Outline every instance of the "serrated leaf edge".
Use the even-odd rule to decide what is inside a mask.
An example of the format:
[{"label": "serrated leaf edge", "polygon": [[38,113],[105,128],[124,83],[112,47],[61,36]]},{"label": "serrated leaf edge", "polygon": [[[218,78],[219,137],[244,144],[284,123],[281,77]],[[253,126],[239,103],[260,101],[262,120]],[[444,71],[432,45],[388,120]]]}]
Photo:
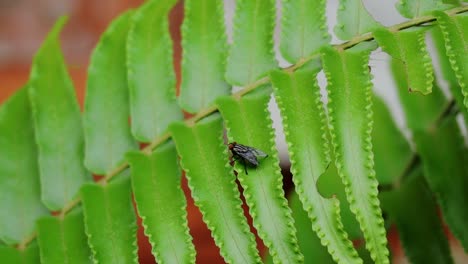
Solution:
[{"label": "serrated leaf edge", "polygon": [[[330,246],[332,239],[329,239],[330,236],[339,239],[339,241],[343,243],[348,250],[347,255],[355,259],[355,263],[362,263],[362,259],[360,259],[357,252],[354,248],[352,242],[348,239],[348,235],[341,220],[340,209],[340,202],[336,197],[326,198],[322,197],[322,200],[326,200],[330,201],[334,209],[333,218],[338,227],[338,229],[333,230],[337,232],[337,236],[331,235],[323,229],[318,220],[319,217],[331,217],[328,215],[320,215],[315,213],[314,206],[310,200],[304,194],[304,187],[300,179],[297,179],[296,175],[300,174],[295,165],[298,163],[294,151],[296,148],[288,138],[289,134],[289,127],[287,122],[283,122],[284,133],[286,137],[286,142],[288,146],[288,150],[290,157],[291,167],[290,169],[293,176],[293,180],[297,194],[302,204],[303,209],[307,212],[309,219],[311,220],[312,228],[320,240],[320,243],[327,248],[327,250],[335,262],[342,264],[350,264],[348,262],[336,253],[336,246]],[[325,111],[321,98],[321,94],[316,82],[314,82],[314,98],[317,108],[313,111],[318,111],[321,119],[320,128],[322,132],[322,137],[323,141],[322,148],[325,155],[325,165],[328,165],[331,161],[330,154],[329,141],[326,133],[327,123]],[[286,110],[280,95],[275,92],[275,98],[281,113],[285,112]],[[285,115],[281,115],[284,121],[289,118]],[[273,85],[273,90],[276,91],[280,88]],[[321,207],[328,207],[329,204],[323,203]],[[326,213],[326,209],[321,211]],[[324,171],[319,177],[323,175]],[[331,224],[332,226],[332,222],[327,222]]]},{"label": "serrated leaf edge", "polygon": [[[378,198],[378,184],[373,167],[374,165],[372,147],[372,140],[371,136],[373,123],[372,98],[372,83],[370,77],[364,86],[367,105],[366,108],[367,128],[365,132],[365,141],[364,152],[368,153],[367,157],[368,161],[366,165],[369,172],[367,179],[371,181],[372,190],[369,190],[368,196],[369,202],[372,207],[373,214],[378,218],[377,222],[379,226],[378,236],[370,236],[368,231],[362,224],[364,218],[356,204],[356,200],[355,195],[350,188],[350,181],[342,171],[343,163],[339,150],[341,148],[334,139],[337,137],[334,127],[333,106],[334,103],[330,95],[334,92],[329,89],[333,85],[330,72],[324,70],[328,83],[327,90],[329,98],[328,106],[329,114],[329,128],[335,155],[335,161],[338,173],[345,187],[346,194],[351,210],[355,215],[360,225],[367,243],[366,247],[371,254],[372,259],[378,263],[390,263],[388,258],[389,252],[387,246],[386,234],[380,206],[380,202]],[[362,64],[362,70],[365,75],[369,74],[368,64]],[[367,51],[364,56],[366,61],[368,57]],[[383,240],[374,240],[383,237]]]},{"label": "serrated leaf edge", "polygon": [[[190,173],[190,169],[187,168],[184,163],[183,155],[179,152],[180,160],[180,165],[185,172],[185,176],[187,179],[187,183],[191,191],[191,195],[194,200],[195,205],[197,206],[202,214],[203,222],[207,225],[216,244],[220,250],[220,254],[227,263],[236,263],[229,257],[229,253],[222,242],[221,236],[218,233],[215,226],[212,225],[210,219],[211,219],[210,214],[203,205],[199,202],[200,200],[198,196],[194,192],[194,187],[191,183],[192,177]],[[251,249],[257,251],[255,241],[253,236],[250,232],[249,226],[247,224],[245,220],[241,220],[243,228],[244,234],[248,234],[250,241],[254,244],[251,244]],[[239,201],[236,206],[238,210],[238,215],[240,219],[245,219],[241,203],[238,196],[232,197],[233,201]],[[223,142],[223,135],[221,134],[218,138],[219,144],[224,148],[223,152],[226,152],[227,157],[227,150]],[[225,167],[226,175],[234,176],[232,172],[227,170],[230,168],[229,161],[227,161]],[[234,193],[238,193],[237,183],[235,185],[235,177],[230,177],[232,178],[231,182],[233,186]],[[194,137],[198,138],[197,132],[193,129],[190,129],[194,135]],[[258,255],[257,258],[257,263],[262,263]],[[175,124],[185,126],[185,124],[179,122]],[[197,139],[195,144],[199,144]],[[222,208],[221,204],[219,207]]]},{"label": "serrated leaf edge", "polygon": [[[274,169],[276,178],[277,179],[275,187],[277,196],[275,197],[277,202],[283,209],[283,216],[286,216],[288,229],[292,230],[289,234],[290,240],[288,241],[291,246],[296,256],[296,263],[304,263],[304,258],[299,247],[296,235],[296,229],[294,225],[294,220],[292,217],[292,212],[288,205],[287,201],[284,197],[284,192],[283,187],[282,176],[275,162],[271,165]],[[257,216],[257,204],[252,202],[250,198],[252,196],[249,186],[243,184],[244,181],[242,177],[237,177],[244,190],[244,196],[249,208],[249,213],[253,220],[253,225],[257,231],[258,235],[269,249],[269,252],[273,259],[273,263],[282,263],[277,257],[278,255],[276,248],[272,246],[274,244],[268,237],[264,231],[263,226]],[[276,160],[280,160],[279,159],[275,145],[275,133],[273,129],[269,129],[269,141],[272,147],[270,148],[271,157]],[[267,106],[269,100],[267,100],[263,108],[270,128],[272,127],[272,122],[270,118],[270,113]],[[234,141],[234,138],[230,135],[229,120],[223,119],[226,125],[227,135],[230,142]],[[235,166],[241,172],[240,164],[236,163]],[[272,221],[276,221],[273,218]]]}]

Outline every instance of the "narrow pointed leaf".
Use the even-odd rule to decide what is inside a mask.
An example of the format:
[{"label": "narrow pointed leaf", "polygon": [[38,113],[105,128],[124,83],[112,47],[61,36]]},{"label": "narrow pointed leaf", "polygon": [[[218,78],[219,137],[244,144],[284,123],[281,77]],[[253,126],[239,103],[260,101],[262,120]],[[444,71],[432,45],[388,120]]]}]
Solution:
[{"label": "narrow pointed leaf", "polygon": [[451,256],[448,242],[443,230],[442,224],[439,217],[436,204],[419,167],[400,188],[394,191],[381,194],[383,206],[386,208],[390,217],[396,224],[400,239],[401,239],[405,253],[411,263],[419,264],[420,263],[435,263],[446,264],[453,263]]},{"label": "narrow pointed leaf", "polygon": [[137,255],[136,236],[137,227],[135,214],[132,202],[130,181],[128,175],[119,175],[120,179],[116,179],[104,186],[96,184],[88,184],[84,185],[81,191],[85,220],[85,226],[89,244],[93,253],[94,262],[105,263],[138,263]]},{"label": "narrow pointed leaf", "polygon": [[377,28],[382,26],[377,22],[374,19],[368,12],[360,0],[339,0],[339,5],[337,13],[337,24],[334,28],[334,31],[338,38],[342,40],[348,40],[365,33],[370,32]]},{"label": "narrow pointed leaf", "polygon": [[329,43],[331,39],[326,22],[325,12],[326,10],[326,1],[322,0],[288,1],[284,0],[282,2],[283,6],[282,11],[283,11],[281,23],[281,35],[280,48],[282,56],[290,63],[296,63],[300,60],[305,58],[318,51],[320,47]]},{"label": "narrow pointed leaf", "polygon": [[258,167],[254,168],[247,168],[248,175],[244,172],[244,167],[240,162],[236,162],[235,168],[237,172],[237,176],[244,190],[244,195],[253,219],[253,224],[257,230],[260,237],[269,249],[275,263],[303,263],[303,257],[297,244],[296,231],[291,214],[291,210],[288,206],[282,187],[282,176],[280,172],[278,156],[274,143],[274,133],[267,106],[270,96],[270,87],[261,87],[265,88],[245,96],[241,100],[230,97],[223,97],[218,100],[219,108],[225,120],[228,131],[229,142],[236,142],[259,149],[270,156],[260,160]]},{"label": "narrow pointed leaf", "polygon": [[39,249],[37,243],[33,242],[33,243],[29,245],[26,249],[22,250],[13,247],[3,246],[5,245],[0,246],[0,258],[3,263],[26,264],[35,264],[40,263]]},{"label": "narrow pointed leaf", "polygon": [[83,165],[84,151],[84,143],[82,123],[78,104],[75,97],[73,84],[67,71],[59,42],[59,34],[66,21],[66,16],[58,20],[34,58],[30,79],[29,93],[33,112],[33,118],[36,132],[35,136],[38,147],[38,156],[40,173],[42,202],[51,210],[59,210],[76,195],[82,183],[92,178]]},{"label": "narrow pointed leaf", "polygon": [[446,52],[453,70],[460,86],[464,99],[464,104],[467,109],[468,107],[468,39],[468,15],[449,16],[445,13],[439,11],[434,13],[437,19],[439,27],[442,33],[445,43]]},{"label": "narrow pointed leaf", "polygon": [[38,240],[40,251],[41,263],[74,263],[78,264],[85,263],[92,263],[92,258],[91,251],[88,246],[85,231],[83,219],[83,213],[81,209],[77,209],[67,214],[62,220],[57,217],[49,216],[39,219],[37,227],[38,227]]},{"label": "narrow pointed leaf", "polygon": [[29,103],[27,91],[27,87],[22,88],[6,101],[0,108],[0,228],[0,239],[8,245],[16,244],[32,234],[34,232],[35,222],[39,217],[48,213],[46,209],[41,202],[40,197],[40,191],[39,174],[37,160],[37,148],[34,139],[34,133],[32,121],[32,115]]},{"label": "narrow pointed leaf", "polygon": [[451,5],[445,3],[441,0],[401,0],[396,3],[397,9],[401,15],[407,18],[412,18],[421,16],[426,15],[431,13],[431,11],[438,10],[442,10],[447,9],[451,7]]},{"label": "narrow pointed leaf", "polygon": [[85,102],[84,122],[85,142],[85,166],[95,174],[105,174],[122,162],[127,151],[138,148],[130,132],[129,119],[129,107],[125,44],[132,12],[127,12],[115,19],[104,33],[92,54],[88,74],[87,88]]},{"label": "narrow pointed leaf", "polygon": [[166,130],[170,122],[182,119],[183,115],[176,101],[175,76],[173,68],[172,51],[172,44],[168,22],[168,14],[171,8],[177,1],[163,1],[151,0],[144,4],[135,14],[132,19],[132,24],[127,39],[127,56],[128,78],[132,133],[135,138],[143,142],[150,142]]},{"label": "narrow pointed leaf", "polygon": [[328,106],[330,125],[330,132],[335,154],[335,162],[340,176],[344,184],[351,211],[355,214],[363,232],[366,242],[366,247],[371,254],[372,259],[377,263],[389,263],[386,235],[382,214],[379,204],[377,188],[378,184],[375,174],[371,139],[372,125],[372,86],[370,73],[368,67],[369,52],[352,50],[344,51],[339,51],[333,48],[325,48],[322,57],[325,72],[327,77],[329,102]]},{"label": "narrow pointed leaf", "polygon": [[170,127],[179,153],[181,157],[181,164],[186,173],[191,193],[195,203],[202,213],[204,221],[211,231],[216,244],[220,248],[221,254],[227,263],[261,263],[253,235],[250,231],[242,209],[237,186],[235,182],[235,177],[231,170],[228,159],[227,148],[223,141],[223,123],[218,113],[203,120],[192,126],[188,126],[182,123],[175,123]]},{"label": "narrow pointed leaf", "polygon": [[445,221],[454,235],[460,242],[467,253],[468,251],[468,227],[465,220],[468,219],[468,211],[466,205],[468,198],[468,194],[466,191],[468,188],[468,165],[466,162],[468,159],[468,152],[464,144],[464,141],[454,118],[450,118],[439,127],[440,128],[424,132],[416,132],[414,136],[417,148],[423,163],[424,173],[431,190],[435,193],[442,210]]},{"label": "narrow pointed leaf", "polygon": [[273,36],[275,17],[275,1],[271,0],[240,0],[236,2],[236,6],[234,22],[233,42],[230,49],[227,65],[226,74],[226,78],[229,83],[233,85],[247,85],[266,75],[269,71],[277,66],[273,50]]},{"label": "narrow pointed leaf", "polygon": [[290,74],[279,71],[272,71],[271,76],[276,100],[280,109],[291,162],[291,170],[295,187],[300,199],[312,222],[313,229],[321,240],[322,245],[327,246],[330,253],[337,263],[362,263],[352,244],[343,228],[339,211],[339,202],[337,198],[327,199],[321,196],[317,188],[317,183],[320,176],[325,173],[330,162],[329,143],[327,139],[326,118],[319,88],[316,79],[317,71],[301,71]]},{"label": "narrow pointed leaf", "polygon": [[432,62],[426,47],[425,38],[426,29],[417,29],[419,28],[395,32],[392,32],[387,29],[379,29],[374,32],[375,39],[377,40],[381,48],[396,60],[400,61],[405,73],[408,90],[411,92],[419,92],[425,95],[430,93],[432,90],[432,84],[434,80]]},{"label": "narrow pointed leaf", "polygon": [[158,263],[195,263],[195,249],[189,231],[187,222],[186,201],[184,194],[181,188],[181,172],[179,168],[177,152],[173,143],[167,143],[159,147],[149,156],[140,152],[128,153],[127,156],[132,172],[132,184],[138,212],[141,217],[145,232],[152,246],[152,252]]},{"label": "narrow pointed leaf", "polygon": [[187,0],[184,2],[185,14],[184,22],[182,28],[182,46],[183,50],[182,69],[182,81],[180,95],[179,99],[181,107],[188,112],[195,113],[202,109],[212,105],[218,96],[229,94],[231,89],[224,79],[227,45],[225,34],[224,22],[223,5],[222,1],[216,0]]}]

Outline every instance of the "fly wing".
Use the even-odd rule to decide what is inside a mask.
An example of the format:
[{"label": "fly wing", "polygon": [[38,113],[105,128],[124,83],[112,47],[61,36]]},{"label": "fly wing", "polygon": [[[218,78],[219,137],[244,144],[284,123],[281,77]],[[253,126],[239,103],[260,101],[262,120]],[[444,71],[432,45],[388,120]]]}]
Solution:
[{"label": "fly wing", "polygon": [[233,147],[232,151],[234,155],[235,154],[241,157],[247,162],[255,167],[258,166],[258,163],[255,152],[255,149],[244,145],[238,144],[237,144]]},{"label": "fly wing", "polygon": [[268,154],[267,154],[260,150],[253,148],[252,149],[252,150],[257,158],[261,158],[262,159],[268,157]]}]

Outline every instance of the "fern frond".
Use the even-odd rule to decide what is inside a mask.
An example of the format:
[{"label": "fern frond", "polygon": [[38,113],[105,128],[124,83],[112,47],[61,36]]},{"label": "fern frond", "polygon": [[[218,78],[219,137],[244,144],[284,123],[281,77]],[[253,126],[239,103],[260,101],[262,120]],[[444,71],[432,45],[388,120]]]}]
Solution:
[{"label": "fern frond", "polygon": [[62,219],[51,216],[47,216],[39,219],[37,223],[38,235],[38,241],[40,252],[41,263],[72,263],[81,264],[92,263],[91,251],[87,243],[87,239],[83,219],[83,212],[81,208],[77,208],[63,218]]},{"label": "fern frond", "polygon": [[188,228],[185,196],[181,188],[181,173],[179,167],[177,154],[174,143],[170,142],[157,148],[150,156],[140,153],[128,153],[127,158],[130,164],[133,190],[138,212],[142,219],[142,225],[152,247],[152,252],[158,263],[195,263],[195,249]]},{"label": "fern frond", "polygon": [[236,2],[235,16],[233,23],[234,27],[233,31],[233,42],[230,48],[225,77],[228,82],[233,85],[246,85],[251,83],[268,74],[271,69],[275,68],[277,64],[274,56],[273,45],[273,34],[275,19],[275,0],[240,0]]},{"label": "fern frond", "polygon": [[336,159],[335,163],[341,178],[344,184],[351,211],[355,214],[363,232],[366,242],[366,247],[369,251],[373,260],[377,263],[389,263],[386,234],[378,197],[377,182],[375,174],[371,139],[372,125],[372,105],[371,78],[368,67],[369,51],[339,51],[332,48],[325,48],[322,54],[324,68],[328,83],[327,87],[329,99],[328,108],[329,112],[329,126]]},{"label": "fern frond", "polygon": [[446,51],[451,65],[460,86],[464,99],[464,105],[468,110],[468,67],[467,63],[468,59],[468,16],[466,15],[455,17],[448,16],[446,12],[436,11],[434,13],[439,23],[438,24],[444,38]]},{"label": "fern frond", "polygon": [[432,92],[432,84],[434,80],[432,62],[426,47],[425,41],[426,29],[422,28],[423,29],[412,29],[396,32],[392,32],[386,29],[379,29],[374,32],[375,39],[376,39],[382,49],[395,59],[400,61],[405,71],[405,75],[407,83],[407,87],[410,92],[419,92],[425,95]]},{"label": "fern frond", "polygon": [[271,76],[276,100],[280,109],[291,162],[291,170],[296,191],[312,223],[313,229],[320,239],[322,245],[327,247],[329,252],[337,263],[362,263],[362,262],[343,228],[339,211],[339,200],[335,197],[328,199],[322,197],[317,188],[318,179],[327,169],[330,163],[329,144],[326,133],[326,117],[320,94],[320,90],[315,79],[317,72],[308,71],[299,71],[290,74],[277,71],[272,72]]},{"label": "fern frond", "polygon": [[185,172],[194,202],[202,213],[204,220],[211,232],[216,244],[220,249],[221,254],[227,263],[262,263],[256,248],[254,237],[250,230],[243,212],[234,175],[230,169],[226,146],[223,141],[223,133],[222,118],[217,114],[206,118],[195,125],[186,125],[178,122],[170,126],[181,160],[181,164]]},{"label": "fern frond", "polygon": [[185,15],[184,22],[182,26],[182,47],[183,51],[182,62],[182,81],[179,99],[179,103],[184,110],[191,113],[195,113],[206,107],[213,105],[216,98],[222,95],[226,95],[230,93],[231,88],[224,79],[225,63],[227,52],[227,44],[225,35],[223,7],[222,1],[216,0],[184,0]]},{"label": "fern frond", "polygon": [[128,124],[129,112],[129,97],[126,62],[126,41],[133,11],[128,11],[115,19],[104,33],[92,54],[89,67],[83,119],[85,140],[85,165],[87,169],[96,174],[104,174],[109,172],[114,168],[124,162],[124,155],[128,151],[137,149],[137,144],[133,138]]},{"label": "fern frond", "polygon": [[97,184],[85,184],[81,189],[81,194],[83,205],[85,228],[89,245],[93,254],[94,263],[138,263],[136,233],[137,229],[135,212],[132,204],[132,200],[130,178],[125,171],[114,181],[104,186]]},{"label": "fern frond", "polygon": [[148,142],[164,133],[172,121],[184,119],[182,113],[177,103],[175,91],[176,81],[173,69],[172,48],[172,43],[169,30],[168,15],[170,10],[177,1],[173,0],[165,1],[151,0],[142,5],[133,15],[129,32],[127,38],[126,49],[130,111],[132,133],[135,138],[142,142]]},{"label": "fern frond", "polygon": [[262,91],[258,91],[239,100],[229,97],[223,97],[218,99],[219,110],[223,116],[227,128],[229,141],[236,142],[257,148],[267,153],[268,157],[262,160],[257,168],[248,168],[249,175],[245,175],[243,164],[236,163],[237,176],[244,190],[244,195],[249,208],[249,212],[253,219],[253,224],[257,230],[260,237],[264,242],[273,258],[274,263],[303,263],[303,257],[297,243],[296,232],[291,215],[291,211],[285,198],[282,186],[282,178],[278,164],[278,156],[274,142],[275,136],[267,106],[270,96],[270,87]]}]

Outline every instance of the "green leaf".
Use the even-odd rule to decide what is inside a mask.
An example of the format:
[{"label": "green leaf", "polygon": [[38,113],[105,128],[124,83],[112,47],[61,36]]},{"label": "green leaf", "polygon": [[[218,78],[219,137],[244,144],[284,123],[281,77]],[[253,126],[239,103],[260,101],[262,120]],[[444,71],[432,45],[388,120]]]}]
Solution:
[{"label": "green leaf", "polygon": [[237,185],[228,160],[227,147],[223,142],[223,125],[219,113],[206,118],[194,125],[188,126],[182,123],[175,123],[170,128],[181,158],[181,164],[186,173],[191,193],[195,203],[202,213],[204,221],[211,231],[216,244],[220,248],[221,254],[227,263],[262,263],[256,248],[254,236],[250,231],[242,209]]},{"label": "green leaf", "polygon": [[409,177],[400,188],[390,192],[385,192],[381,194],[383,207],[387,210],[390,217],[396,224],[400,239],[401,239],[405,253],[411,263],[438,263],[442,264],[449,263],[453,263],[450,253],[449,245],[439,218],[436,204],[422,174],[421,169],[417,169]]},{"label": "green leaf", "polygon": [[119,175],[120,179],[116,179],[104,186],[96,184],[85,184],[81,190],[83,206],[85,218],[85,226],[89,244],[93,253],[94,262],[105,263],[138,263],[136,233],[137,227],[135,214],[132,202],[130,181],[128,175]]},{"label": "green leaf", "polygon": [[270,87],[262,87],[268,89],[260,89],[240,99],[229,97],[223,97],[218,100],[219,109],[225,120],[228,132],[229,142],[236,142],[259,149],[270,156],[260,161],[259,167],[253,168],[248,168],[248,176],[244,171],[244,165],[236,161],[237,176],[244,190],[244,195],[253,219],[253,225],[257,230],[260,237],[264,242],[273,258],[275,263],[303,263],[303,257],[297,244],[296,231],[291,214],[291,210],[287,204],[282,187],[282,176],[280,172],[278,156],[274,143],[274,131],[267,107],[270,96]]},{"label": "green leaf", "polygon": [[466,201],[468,201],[468,194],[466,191],[468,188],[468,166],[466,162],[468,159],[468,152],[464,144],[464,141],[456,122],[455,118],[452,117],[441,124],[439,128],[432,129],[425,132],[419,131],[415,132],[414,137],[417,149],[421,157],[426,178],[431,190],[435,193],[442,210],[445,221],[456,238],[460,240],[461,244],[466,251],[468,251],[468,227],[465,220],[468,219],[468,211],[466,208]]},{"label": "green leaf", "polygon": [[300,1],[282,0],[282,7],[281,33],[280,48],[282,56],[290,63],[296,63],[302,59],[306,58],[314,53],[318,52],[319,48],[329,43],[331,39],[326,22],[325,12],[326,6],[326,1],[322,0],[308,0]]},{"label": "green leaf", "polygon": [[81,185],[92,178],[83,165],[84,145],[83,131],[79,107],[75,97],[73,84],[68,74],[60,48],[59,35],[67,19],[65,16],[58,20],[34,58],[30,79],[29,94],[31,102],[35,129],[35,136],[37,144],[41,186],[41,195],[43,203],[52,211],[59,210],[77,194]]},{"label": "green leaf", "polygon": [[127,156],[132,172],[132,184],[138,212],[142,219],[145,232],[152,246],[152,252],[158,263],[195,263],[195,249],[189,231],[187,221],[186,202],[184,194],[181,188],[181,173],[179,168],[177,152],[173,143],[167,143],[157,148],[149,157],[141,152],[128,153]]},{"label": "green leaf", "polygon": [[320,176],[325,173],[330,162],[329,147],[326,126],[326,117],[321,99],[320,91],[316,79],[317,71],[300,71],[290,74],[279,71],[272,71],[271,76],[276,100],[280,109],[291,162],[291,170],[295,187],[300,199],[312,222],[313,229],[321,240],[322,245],[327,246],[330,253],[337,263],[362,263],[353,247],[352,243],[343,229],[340,214],[339,202],[337,198],[324,199],[317,190],[317,183]]},{"label": "green leaf", "polygon": [[[303,206],[297,194],[293,192],[289,198],[289,203],[292,211],[292,215],[294,219],[295,227],[301,231],[297,233],[298,243],[300,248],[304,255],[304,263],[335,264],[336,263],[328,252],[326,248],[321,244],[320,240],[314,232],[311,226],[309,217],[306,211],[304,211]],[[267,255],[265,263],[271,264],[273,261],[271,255]]]},{"label": "green leaf", "polygon": [[449,57],[446,54],[446,50],[445,43],[442,32],[439,27],[433,27],[431,30],[432,38],[436,48],[438,59],[443,77],[448,83],[449,88],[452,95],[455,100],[457,106],[464,118],[465,125],[468,127],[468,108],[464,106],[464,98],[453,69],[452,69]]},{"label": "green leaf", "polygon": [[368,69],[369,51],[339,51],[330,47],[323,50],[322,59],[328,84],[327,88],[329,101],[328,107],[330,124],[330,132],[335,152],[335,162],[340,176],[344,184],[351,211],[355,214],[366,239],[366,247],[369,251],[373,260],[377,263],[389,263],[386,235],[384,224],[378,198],[377,181],[375,174],[371,139],[372,125],[372,86],[370,73]]},{"label": "green leaf", "polygon": [[231,46],[227,63],[226,75],[226,79],[230,84],[242,86],[251,83],[268,74],[269,71],[277,66],[273,49],[273,36],[275,17],[275,0],[237,0],[234,21],[233,42]]},{"label": "green leaf", "polygon": [[317,188],[322,196],[327,197],[336,197],[339,201],[340,208],[339,213],[341,217],[341,222],[343,223],[345,232],[346,232],[351,240],[355,240],[357,239],[362,240],[363,238],[362,232],[354,214],[351,212],[349,203],[346,196],[345,187],[342,182],[335,165],[332,162],[326,171],[319,179],[317,183]]},{"label": "green leaf", "polygon": [[397,178],[401,176],[411,159],[413,154],[409,144],[401,132],[397,127],[394,120],[390,114],[389,110],[380,97],[374,95],[373,99],[374,123],[374,128],[372,132],[372,137],[373,149],[375,156],[375,168],[376,174],[379,184],[384,185],[393,184]]},{"label": "green leaf", "polygon": [[37,243],[34,242],[29,245],[26,249],[22,250],[12,247],[4,246],[0,246],[0,258],[3,263],[22,264],[35,264],[40,263],[39,250]]},{"label": "green leaf", "polygon": [[132,118],[131,127],[133,136],[140,141],[149,142],[164,133],[171,121],[184,119],[176,100],[176,82],[173,69],[172,50],[172,44],[168,22],[168,14],[171,8],[177,1],[159,1],[153,0],[147,2],[133,15],[130,29],[127,38],[127,54],[128,80],[131,117]]},{"label": "green leaf", "polygon": [[40,201],[40,190],[37,160],[37,151],[32,124],[32,116],[27,93],[27,87],[23,87],[5,102],[0,108],[0,227],[0,239],[8,245],[16,244],[32,234],[34,232],[35,222],[39,217],[48,213],[46,209]]},{"label": "green leaf", "polygon": [[223,3],[218,0],[186,0],[184,3],[185,13],[184,22],[182,28],[182,46],[183,50],[182,63],[182,81],[179,101],[182,108],[186,111],[191,113],[195,113],[202,109],[214,104],[214,100],[219,96],[229,94],[231,90],[230,86],[225,82],[224,77],[227,47],[224,24]]},{"label": "green leaf", "polygon": [[401,61],[393,59],[391,62],[391,67],[398,89],[398,93],[401,104],[404,111],[407,126],[413,131],[424,130],[433,125],[445,106],[446,100],[439,87],[435,86],[431,94],[424,96],[418,93],[413,93],[415,94],[408,93],[408,85],[403,65]]},{"label": "green leaf", "polygon": [[418,17],[429,14],[435,10],[444,10],[453,6],[451,5],[442,3],[445,1],[437,0],[401,0],[396,3],[396,7],[401,15],[407,18],[411,18]]},{"label": "green leaf", "polygon": [[38,230],[38,241],[40,249],[41,263],[75,263],[79,264],[84,263],[92,263],[91,251],[88,246],[84,226],[82,209],[78,209],[69,213],[62,219],[57,217],[49,216],[44,217],[38,220],[37,228]]},{"label": "green leaf", "polygon": [[[382,100],[374,95],[373,99],[374,123],[374,127],[372,133],[372,140],[375,158],[375,169],[378,182],[382,185],[387,185],[394,184],[395,180],[402,175],[412,157],[412,153],[406,140],[396,126],[387,108]],[[341,181],[340,177],[334,164],[330,164],[327,170],[317,183],[320,193],[325,196],[330,196],[334,195],[340,200],[340,212],[345,230],[349,235],[351,239],[362,239],[363,235],[359,228],[359,224],[351,211],[347,200],[344,186]],[[362,249],[358,248],[359,255],[364,259],[364,263],[368,263],[366,257],[370,258],[369,254]]]},{"label": "green leaf", "polygon": [[336,36],[342,40],[348,40],[352,38],[374,30],[375,29],[381,27],[379,23],[375,21],[365,8],[360,0],[340,0],[338,9],[337,14],[337,23],[334,29]]},{"label": "green leaf", "polygon": [[137,148],[137,144],[132,137],[129,125],[129,111],[126,60],[125,44],[132,12],[126,12],[113,21],[101,38],[93,52],[88,70],[88,79],[85,102],[84,121],[85,147],[85,166],[95,174],[104,174],[108,172],[124,160],[124,154],[128,151]]},{"label": "green leaf", "polygon": [[426,29],[417,28],[394,32],[384,29],[375,30],[374,35],[381,48],[396,60],[401,61],[401,66],[404,70],[406,80],[408,89],[411,92],[419,92],[425,95],[431,93],[432,89],[432,84],[434,80],[432,62],[425,44],[425,37]]},{"label": "green leaf", "polygon": [[442,32],[445,42],[446,52],[453,70],[460,86],[464,99],[464,104],[467,109],[468,107],[468,63],[467,65],[468,57],[468,41],[466,40],[468,37],[468,15],[449,16],[445,13],[440,11],[434,12],[437,19],[439,27]]}]

